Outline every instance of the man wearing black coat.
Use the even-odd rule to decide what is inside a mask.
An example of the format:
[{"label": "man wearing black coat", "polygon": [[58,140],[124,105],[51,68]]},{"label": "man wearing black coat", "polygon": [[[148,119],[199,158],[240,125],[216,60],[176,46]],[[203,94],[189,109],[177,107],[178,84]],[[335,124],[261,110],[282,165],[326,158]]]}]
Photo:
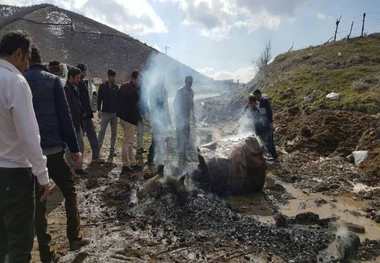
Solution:
[{"label": "man wearing black coat", "polygon": [[110,150],[108,160],[112,161],[115,154],[115,147],[117,135],[117,102],[119,87],[115,82],[116,78],[116,72],[110,69],[107,74],[108,74],[108,81],[104,82],[99,88],[97,100],[98,112],[99,116],[101,120],[99,135],[98,133],[99,150],[101,150],[103,143],[107,127],[110,123],[111,131],[111,139]]},{"label": "man wearing black coat", "polygon": [[[118,108],[117,115],[121,120],[124,131],[124,140],[122,152],[122,156],[123,166],[122,173],[127,173],[132,171],[132,167],[137,169],[141,169],[143,164],[143,137],[144,129],[142,112],[141,101],[141,90],[138,81],[139,75],[139,71],[133,71],[131,75],[130,81],[122,85],[118,94]],[[137,138],[137,149],[136,154],[133,153],[133,149],[136,142],[136,136]]]},{"label": "man wearing black coat", "polygon": [[[68,73],[68,77],[65,88],[65,92],[70,109],[73,123],[76,134],[78,144],[80,153],[83,153],[84,149],[83,136],[83,114],[84,112],[80,97],[79,88],[78,88],[80,81],[81,71],[77,68],[71,67]],[[78,166],[80,167],[75,167],[76,174],[81,175],[88,174],[82,169],[82,165]]]},{"label": "man wearing black coat", "polygon": [[82,122],[84,135],[87,137],[91,147],[92,153],[92,161],[98,160],[99,156],[99,148],[98,141],[93,122],[93,111],[91,106],[90,95],[90,84],[89,80],[85,79],[87,74],[87,66],[83,64],[78,64],[77,66],[81,71],[81,80],[78,86],[79,93],[83,111],[83,115]]},{"label": "man wearing black coat", "polygon": [[[68,147],[72,159],[79,163],[81,162],[81,155],[78,145],[76,135],[62,83],[60,79],[56,76],[47,72],[47,70],[41,63],[41,59],[38,50],[33,47],[31,55],[31,68],[26,72],[25,76],[30,86],[33,96],[33,105],[39,126],[41,139],[41,147],[44,153],[47,157],[47,165],[50,176],[62,192],[65,199],[65,205],[68,224],[67,227],[67,234],[70,244],[71,249],[77,249],[89,242],[82,239],[80,233],[80,218],[77,205],[77,197],[74,185],[73,177],[70,169],[64,159],[64,152],[66,147]],[[55,257],[49,246],[51,238],[47,231],[46,206],[46,202],[36,198],[36,216],[35,225],[39,246],[41,262],[45,263],[54,261]],[[37,197],[41,194],[37,188]]]},{"label": "man wearing black coat", "polygon": [[266,116],[268,123],[269,121],[269,125],[268,127],[264,132],[267,138],[267,143],[266,147],[268,151],[272,156],[274,160],[276,160],[278,156],[275,145],[274,146],[273,131],[273,113],[272,108],[270,102],[267,98],[263,97],[261,92],[259,89],[255,90],[253,94],[257,100],[258,102],[258,108],[263,115]]}]

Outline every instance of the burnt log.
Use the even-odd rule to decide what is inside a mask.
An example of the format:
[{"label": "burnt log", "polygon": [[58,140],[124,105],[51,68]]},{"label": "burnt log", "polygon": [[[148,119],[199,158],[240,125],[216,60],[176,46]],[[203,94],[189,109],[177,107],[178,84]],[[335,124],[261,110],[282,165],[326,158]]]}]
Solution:
[{"label": "burnt log", "polygon": [[197,170],[193,174],[193,179],[197,184],[201,188],[219,195],[234,195],[247,194],[260,191],[262,190],[265,182],[266,170],[267,169],[262,148],[255,137],[250,136],[248,137],[228,137],[223,139],[203,146],[199,148],[199,165]]}]

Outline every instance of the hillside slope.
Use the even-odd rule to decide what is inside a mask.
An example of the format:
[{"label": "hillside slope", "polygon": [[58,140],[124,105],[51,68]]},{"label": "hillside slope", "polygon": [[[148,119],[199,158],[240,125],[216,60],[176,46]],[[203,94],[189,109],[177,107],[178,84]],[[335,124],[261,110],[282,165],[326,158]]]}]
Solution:
[{"label": "hillside slope", "polygon": [[89,65],[93,76],[105,78],[107,68],[112,68],[119,72],[123,81],[133,69],[142,69],[152,55],[158,55],[166,66],[170,68],[170,73],[178,77],[178,81],[183,82],[185,75],[193,75],[197,82],[210,82],[212,80],[189,67],[161,53],[155,49],[121,32],[83,16],[67,10],[62,9],[52,5],[45,4],[28,7],[17,7],[0,5],[0,36],[6,32],[13,30],[23,30],[29,33],[47,61],[56,60],[72,64],[76,64],[83,61]]},{"label": "hillside slope", "polygon": [[[311,109],[333,109],[358,111],[368,113],[380,113],[380,35],[372,35],[366,38],[359,38],[348,41],[343,41],[286,53],[278,56],[269,66],[265,76],[259,76],[250,83],[256,88],[263,89],[272,99],[275,106],[282,107],[295,105]],[[340,93],[340,100],[326,100],[326,95],[332,92]]]}]

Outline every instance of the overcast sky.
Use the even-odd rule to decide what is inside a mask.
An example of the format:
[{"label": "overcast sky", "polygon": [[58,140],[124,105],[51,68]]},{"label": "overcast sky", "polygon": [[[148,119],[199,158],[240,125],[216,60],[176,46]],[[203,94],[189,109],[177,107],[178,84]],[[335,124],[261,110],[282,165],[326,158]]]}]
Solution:
[{"label": "overcast sky", "polygon": [[186,64],[216,79],[239,79],[244,82],[249,80],[255,75],[255,68],[252,62],[259,56],[267,41],[271,41],[274,56],[286,51],[292,46],[297,49],[326,42],[333,34],[336,18],[343,15],[338,37],[342,38],[348,34],[351,21],[355,21],[353,32],[354,36],[360,34],[362,13],[367,11],[367,23],[366,32],[380,32],[380,0],[229,0],[44,0],[0,0],[0,3],[18,5],[28,5],[46,2],[80,13],[124,32],[164,52],[166,46],[169,55]]}]

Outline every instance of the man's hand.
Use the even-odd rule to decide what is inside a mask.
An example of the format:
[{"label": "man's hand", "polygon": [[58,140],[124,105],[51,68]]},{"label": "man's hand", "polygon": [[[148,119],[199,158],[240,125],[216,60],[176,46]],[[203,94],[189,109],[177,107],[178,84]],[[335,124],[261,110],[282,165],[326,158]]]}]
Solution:
[{"label": "man's hand", "polygon": [[45,185],[39,185],[39,186],[41,193],[40,202],[41,202],[45,201],[55,187],[55,184],[51,183],[49,183]]},{"label": "man's hand", "polygon": [[79,153],[71,153],[71,157],[74,162],[74,166],[77,168],[80,168],[82,164],[82,156],[81,152],[77,152]]}]

